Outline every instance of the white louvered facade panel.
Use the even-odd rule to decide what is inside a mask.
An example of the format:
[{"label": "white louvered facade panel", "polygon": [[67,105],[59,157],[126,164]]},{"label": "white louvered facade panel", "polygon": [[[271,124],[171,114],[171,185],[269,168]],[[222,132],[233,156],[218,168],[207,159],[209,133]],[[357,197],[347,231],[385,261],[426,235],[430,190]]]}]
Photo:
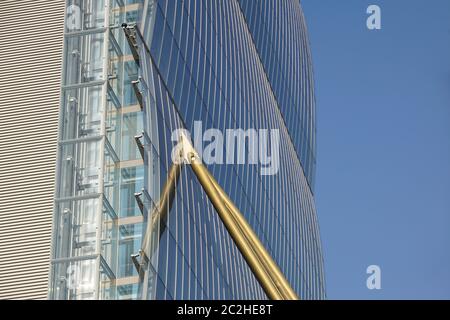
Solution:
[{"label": "white louvered facade panel", "polygon": [[57,144],[58,120],[64,25],[65,0],[0,0],[0,22],[3,26],[0,30],[0,299],[46,299],[48,290],[48,273],[49,269]]}]

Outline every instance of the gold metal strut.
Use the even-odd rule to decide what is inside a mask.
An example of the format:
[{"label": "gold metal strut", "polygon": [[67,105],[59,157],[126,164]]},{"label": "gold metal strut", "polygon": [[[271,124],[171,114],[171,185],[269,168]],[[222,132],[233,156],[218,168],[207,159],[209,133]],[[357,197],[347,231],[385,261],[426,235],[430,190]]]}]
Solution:
[{"label": "gold metal strut", "polygon": [[[242,214],[201,161],[193,146],[185,138],[183,142],[184,162],[190,165],[200,184],[210,200],[233,240],[268,297],[273,300],[298,300],[299,298],[276,263],[272,258]],[[152,255],[155,248],[149,249],[151,235],[157,230],[158,222],[160,226],[159,236],[161,236],[166,219],[166,215],[172,204],[182,164],[180,163],[174,163],[169,171],[168,177],[161,196],[160,203],[149,218],[146,234],[143,241],[142,249],[140,250],[141,264],[136,259],[137,255],[133,256],[133,261],[138,269],[139,274],[142,276],[141,266],[143,261],[148,261],[148,255]]]}]

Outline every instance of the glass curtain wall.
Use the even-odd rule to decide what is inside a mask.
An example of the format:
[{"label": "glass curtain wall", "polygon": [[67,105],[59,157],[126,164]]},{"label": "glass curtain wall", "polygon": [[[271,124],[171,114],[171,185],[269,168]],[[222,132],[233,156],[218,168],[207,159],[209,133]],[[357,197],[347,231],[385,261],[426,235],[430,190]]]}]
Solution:
[{"label": "glass curtain wall", "polygon": [[122,23],[137,23],[142,9],[142,1],[124,0],[68,0],[67,4],[64,43],[64,66],[61,98],[58,167],[53,229],[53,239],[49,291],[49,299],[130,299],[136,297],[137,276],[131,265],[130,255],[140,245],[142,214],[137,208],[134,196],[143,187],[143,160],[137,149],[134,136],[142,132],[142,113],[132,83],[138,79],[138,69],[123,34]]}]

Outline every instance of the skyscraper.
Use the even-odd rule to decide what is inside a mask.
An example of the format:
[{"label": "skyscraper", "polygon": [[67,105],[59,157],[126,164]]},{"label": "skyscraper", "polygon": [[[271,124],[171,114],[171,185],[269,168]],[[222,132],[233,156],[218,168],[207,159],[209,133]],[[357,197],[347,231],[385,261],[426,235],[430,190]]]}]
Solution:
[{"label": "skyscraper", "polygon": [[[163,213],[158,211],[172,162],[171,154],[176,142],[172,133],[179,128],[202,133],[196,147],[205,148],[215,139],[202,134],[212,127],[220,132],[239,128],[244,134],[245,161],[207,163],[209,170],[242,213],[299,296],[305,299],[325,298],[322,254],[313,194],[315,163],[315,112],[312,66],[304,18],[298,1],[254,1],[246,0],[210,1],[200,0],[183,1],[67,0],[66,5],[63,63],[59,117],[58,152],[49,289],[50,299],[242,299],[265,298],[265,294],[230,237],[191,170],[184,168],[179,174],[172,203]],[[255,146],[247,134],[251,130],[279,130],[279,157],[276,171],[266,175],[263,170],[269,163],[249,161],[250,152]],[[156,213],[162,214],[151,236],[151,248],[145,268],[146,278],[139,277],[130,255],[139,252],[147,227]],[[273,147],[275,141],[269,140],[264,145]]]}]

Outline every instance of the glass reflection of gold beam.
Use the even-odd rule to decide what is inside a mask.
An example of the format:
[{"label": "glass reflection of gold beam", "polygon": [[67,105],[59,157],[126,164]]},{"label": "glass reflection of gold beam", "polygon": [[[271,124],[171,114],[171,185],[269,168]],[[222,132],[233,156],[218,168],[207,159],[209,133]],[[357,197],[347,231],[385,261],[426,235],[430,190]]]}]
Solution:
[{"label": "glass reflection of gold beam", "polygon": [[[156,241],[151,241],[154,236],[161,237],[165,229],[167,220],[167,215],[172,206],[178,181],[182,166],[181,164],[173,164],[169,170],[168,177],[164,186],[158,203],[149,215],[145,234],[139,254],[132,255],[133,262],[140,276],[143,276],[142,271],[142,266],[148,263],[148,257],[152,256],[156,248],[155,245]],[[141,257],[141,261],[136,260],[139,255]]]}]

